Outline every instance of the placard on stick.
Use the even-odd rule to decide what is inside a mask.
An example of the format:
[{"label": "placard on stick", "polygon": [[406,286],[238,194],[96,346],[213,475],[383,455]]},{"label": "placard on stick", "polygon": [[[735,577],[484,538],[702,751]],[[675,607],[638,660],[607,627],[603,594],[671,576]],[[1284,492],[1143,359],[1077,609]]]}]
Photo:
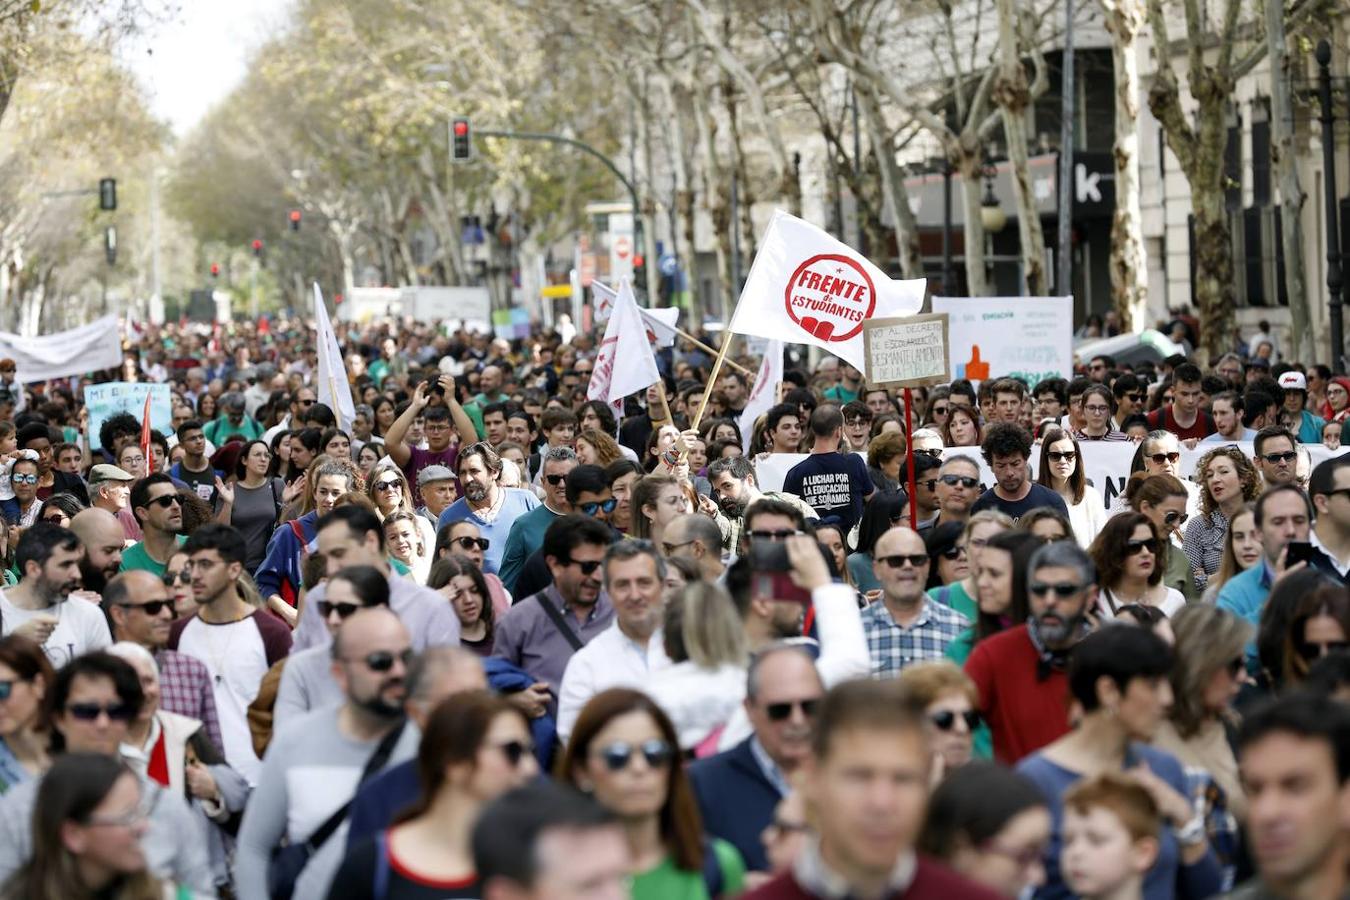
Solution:
[{"label": "placard on stick", "polygon": [[950,382],[948,335],[949,319],[946,313],[917,315],[912,317],[871,319],[864,322],[864,351],[866,366],[865,376],[868,384],[892,387],[916,387]]}]

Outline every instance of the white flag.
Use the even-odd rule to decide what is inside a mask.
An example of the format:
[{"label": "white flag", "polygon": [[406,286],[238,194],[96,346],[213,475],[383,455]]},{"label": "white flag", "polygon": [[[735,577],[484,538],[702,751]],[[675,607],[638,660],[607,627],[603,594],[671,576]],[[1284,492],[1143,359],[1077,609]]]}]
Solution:
[{"label": "white flag", "polygon": [[748,458],[751,454],[750,446],[756,420],[777,403],[778,387],[783,377],[783,342],[770,338],[766,347],[764,357],[752,389],[738,421],[743,441],[743,452]]},{"label": "white flag", "polygon": [[597,280],[592,280],[591,285],[594,307],[594,318],[597,323],[607,320],[611,315],[618,293],[612,288]]},{"label": "white flag", "polygon": [[623,400],[626,396],[642,391],[660,379],[654,356],[633,292],[627,279],[623,279],[618,290],[612,313],[595,362],[588,388],[588,399],[605,401],[616,408],[616,413],[621,414]]},{"label": "white flag", "polygon": [[867,319],[908,316],[917,313],[923,304],[926,280],[893,280],[857,252],[806,221],[776,209],[760,245],[728,330],[732,332],[819,346],[865,371],[863,324]]},{"label": "white flag", "polygon": [[668,348],[673,346],[677,335],[676,324],[680,311],[678,307],[666,307],[651,309],[647,309],[639,307],[639,311],[645,323],[649,340],[658,348]]},{"label": "white flag", "polygon": [[313,286],[318,368],[315,385],[318,401],[328,406],[333,412],[338,422],[338,427],[349,433],[355,416],[354,404],[342,354],[326,308],[319,285],[315,282]]}]

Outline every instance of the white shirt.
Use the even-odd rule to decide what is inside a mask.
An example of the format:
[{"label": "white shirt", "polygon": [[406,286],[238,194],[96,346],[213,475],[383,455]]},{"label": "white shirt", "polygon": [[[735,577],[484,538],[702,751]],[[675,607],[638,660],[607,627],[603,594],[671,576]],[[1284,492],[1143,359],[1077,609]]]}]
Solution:
[{"label": "white shirt", "polygon": [[[1102,589],[1099,597],[1096,612],[1102,621],[1113,620],[1116,616],[1110,603],[1114,602],[1116,609],[1122,606],[1129,605],[1129,602],[1115,596],[1108,590]],[[1163,601],[1156,606],[1169,618],[1186,605],[1185,596],[1175,588],[1168,587]]]},{"label": "white shirt", "polygon": [[671,663],[664,650],[661,630],[657,629],[649,639],[645,648],[623,633],[616,618],[612,625],[575,653],[568,662],[560,685],[557,728],[560,739],[565,743],[581,710],[590,699],[602,691],[616,687],[641,687],[652,673],[668,667]]},{"label": "white shirt", "polygon": [[23,609],[16,606],[0,590],[0,633],[8,635],[24,624],[40,615],[49,615],[57,618],[57,624],[43,645],[43,650],[54,667],[59,669],[76,656],[108,647],[112,642],[105,617],[97,604],[78,598],[68,598],[42,610]]},{"label": "white shirt", "polygon": [[237,621],[223,624],[210,624],[196,617],[184,627],[177,648],[177,652],[189,654],[202,662],[211,674],[214,698],[217,708],[222,739],[225,745],[222,749],[228,763],[252,785],[256,785],[262,764],[253,748],[252,737],[247,718],[248,707],[256,697],[262,680],[269,668],[261,632],[251,616]]},{"label": "white shirt", "polygon": [[1309,533],[1309,542],[1315,547],[1325,554],[1328,559],[1336,569],[1342,578],[1344,579],[1350,570],[1350,560],[1341,561],[1326,544],[1322,542],[1317,534],[1315,529],[1311,529]]}]

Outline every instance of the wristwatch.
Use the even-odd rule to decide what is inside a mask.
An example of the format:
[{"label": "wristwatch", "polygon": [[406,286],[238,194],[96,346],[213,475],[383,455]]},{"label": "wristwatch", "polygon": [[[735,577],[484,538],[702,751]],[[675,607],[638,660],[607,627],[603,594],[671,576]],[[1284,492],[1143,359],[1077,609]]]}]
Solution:
[{"label": "wristwatch", "polygon": [[1173,834],[1180,845],[1184,847],[1192,847],[1204,841],[1207,836],[1204,817],[1197,812],[1187,823],[1179,828],[1173,828]]}]

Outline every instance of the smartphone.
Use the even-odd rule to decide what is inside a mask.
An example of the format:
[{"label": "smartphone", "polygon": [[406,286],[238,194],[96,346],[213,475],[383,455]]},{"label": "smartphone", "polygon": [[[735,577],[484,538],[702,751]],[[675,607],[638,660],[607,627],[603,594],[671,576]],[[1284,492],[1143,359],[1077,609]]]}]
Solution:
[{"label": "smartphone", "polygon": [[1286,569],[1300,562],[1311,564],[1314,556],[1313,548],[1310,542],[1291,542],[1287,545],[1285,561]]}]

